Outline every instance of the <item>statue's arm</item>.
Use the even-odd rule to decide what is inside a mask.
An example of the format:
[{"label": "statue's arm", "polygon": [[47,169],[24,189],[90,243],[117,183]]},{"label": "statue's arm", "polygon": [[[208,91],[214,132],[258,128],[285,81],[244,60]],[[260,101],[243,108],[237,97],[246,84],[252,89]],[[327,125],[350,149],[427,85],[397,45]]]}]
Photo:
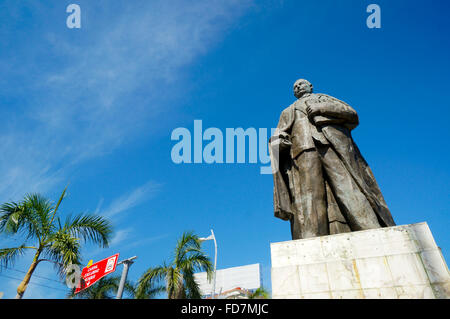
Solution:
[{"label": "statue's arm", "polygon": [[290,148],[292,144],[290,134],[292,126],[294,120],[293,111],[291,107],[284,110],[281,115],[276,129],[273,136],[270,139],[270,143],[272,147],[279,147],[279,150],[282,151]]},{"label": "statue's arm", "polygon": [[321,114],[330,116],[343,119],[353,123],[359,121],[358,116],[355,110],[351,107],[350,106],[343,103],[335,102],[325,102],[321,107]]},{"label": "statue's arm", "polygon": [[309,110],[308,115],[312,117],[319,115],[333,118],[343,120],[343,123],[351,127],[352,128],[356,127],[359,123],[357,112],[350,106],[344,102],[336,99],[328,99],[312,103],[307,101],[307,105]]}]

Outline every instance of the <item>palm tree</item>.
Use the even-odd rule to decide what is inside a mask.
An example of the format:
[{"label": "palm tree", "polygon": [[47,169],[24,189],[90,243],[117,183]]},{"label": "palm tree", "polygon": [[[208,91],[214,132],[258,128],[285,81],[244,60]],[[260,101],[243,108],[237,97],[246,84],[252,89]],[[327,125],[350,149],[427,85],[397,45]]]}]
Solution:
[{"label": "palm tree", "polygon": [[248,294],[248,299],[269,299],[269,293],[265,288],[261,287],[260,287],[253,292]]},{"label": "palm tree", "polygon": [[178,241],[174,253],[173,261],[169,264],[164,263],[161,266],[149,268],[140,278],[138,284],[138,288],[146,286],[157,286],[158,283],[165,282],[165,290],[169,299],[197,299],[201,298],[200,288],[193,278],[196,271],[206,271],[210,280],[213,268],[210,260],[201,249],[201,242],[198,236],[191,232],[184,232]]},{"label": "palm tree", "polygon": [[[136,299],[151,299],[155,298],[158,294],[162,293],[166,290],[164,286],[160,285],[155,285],[156,283],[152,280],[148,280],[144,282],[138,281],[137,285],[133,285],[134,289],[134,293],[131,295]],[[149,271],[148,269],[147,272]]]},{"label": "palm tree", "polygon": [[[71,264],[80,265],[80,251],[81,243],[90,242],[106,248],[112,235],[112,229],[110,223],[101,216],[86,214],[81,214],[73,218],[68,215],[63,224],[57,212],[67,190],[67,186],[55,206],[47,199],[39,194],[27,194],[22,201],[6,203],[0,206],[0,233],[11,235],[19,233],[25,236],[25,243],[16,248],[0,248],[0,267],[7,267],[9,263],[14,263],[15,259],[29,250],[35,250],[32,262],[23,280],[18,287],[16,299],[21,299],[38,264],[43,261],[52,261],[61,277],[65,274],[65,270]],[[26,245],[29,240],[34,241],[34,245]]]},{"label": "palm tree", "polygon": [[[72,289],[71,293],[67,296],[72,299],[74,298],[83,299],[111,299],[115,298],[119,285],[121,277],[119,276],[107,276],[102,278],[97,282],[91,286],[87,288],[82,290],[76,294],[74,293],[75,289]],[[135,293],[132,283],[127,280],[125,283],[124,289],[127,293],[133,297]]]}]

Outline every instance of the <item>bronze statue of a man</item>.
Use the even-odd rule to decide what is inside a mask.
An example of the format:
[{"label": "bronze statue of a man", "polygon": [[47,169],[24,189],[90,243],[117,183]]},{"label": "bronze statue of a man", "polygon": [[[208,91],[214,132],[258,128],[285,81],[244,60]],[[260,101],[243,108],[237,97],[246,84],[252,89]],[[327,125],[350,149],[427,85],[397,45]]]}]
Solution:
[{"label": "bronze statue of a man", "polygon": [[324,94],[313,94],[313,85],[306,80],[300,79],[294,83],[294,94],[297,100],[282,112],[277,128],[269,143],[274,174],[274,213],[276,217],[290,221],[292,240],[360,230],[391,226],[395,224],[371,170],[359,151],[351,136],[351,132],[359,123],[358,116],[354,109],[344,102]]}]

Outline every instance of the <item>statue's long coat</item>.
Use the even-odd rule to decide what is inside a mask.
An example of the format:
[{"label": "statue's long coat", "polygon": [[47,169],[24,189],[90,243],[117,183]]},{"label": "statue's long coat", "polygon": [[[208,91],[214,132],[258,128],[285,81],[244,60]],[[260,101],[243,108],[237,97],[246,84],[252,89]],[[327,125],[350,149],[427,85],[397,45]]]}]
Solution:
[{"label": "statue's long coat", "polygon": [[[335,118],[329,118],[328,123],[326,116],[322,116],[323,121],[322,132],[336,152],[342,162],[362,192],[366,197],[379,219],[381,226],[394,226],[395,223],[380,190],[373,174],[369,166],[362,156],[351,135],[351,130],[359,123],[345,123],[345,120],[338,125]],[[295,117],[295,103],[282,112],[276,133],[269,144],[269,148],[271,155],[274,183],[274,216],[286,220],[290,220],[293,213],[291,207],[295,194],[290,193],[288,178],[293,156],[292,151],[279,151],[272,141],[275,135],[285,134],[290,137],[290,131],[294,123]],[[341,119],[345,119],[345,113],[350,109],[354,112],[352,108],[345,103],[332,97],[322,94],[314,94],[315,96],[322,97],[335,103],[334,113],[343,111]],[[329,220],[334,219],[342,222],[346,222],[337,205],[333,205],[328,213]],[[330,190],[327,184],[327,198],[333,198],[332,194],[329,194]]]}]

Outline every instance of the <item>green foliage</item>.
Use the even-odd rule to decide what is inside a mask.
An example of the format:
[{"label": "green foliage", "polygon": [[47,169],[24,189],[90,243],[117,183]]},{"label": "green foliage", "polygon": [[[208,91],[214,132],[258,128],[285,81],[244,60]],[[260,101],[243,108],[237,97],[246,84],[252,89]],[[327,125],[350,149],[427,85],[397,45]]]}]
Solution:
[{"label": "green foliage", "polygon": [[251,292],[248,296],[248,299],[269,299],[270,294],[269,293],[265,288],[261,287],[257,289],[252,293]]},{"label": "green foliage", "polygon": [[206,271],[209,279],[211,278],[213,268],[210,260],[201,249],[201,242],[198,236],[191,232],[185,232],[177,242],[174,253],[173,259],[170,264],[163,263],[161,266],[149,268],[140,278],[138,284],[137,289],[144,289],[141,287],[161,287],[160,284],[165,282],[165,290],[169,299],[197,299],[201,298],[200,290],[194,279],[194,273],[198,271]]},{"label": "green foliage", "polygon": [[[117,293],[120,282],[120,276],[106,276],[91,286],[83,290],[76,294],[74,293],[75,289],[74,289],[68,294],[68,298],[73,299],[114,299]],[[130,280],[126,280],[124,287],[124,293],[123,300],[127,297],[134,299],[149,299],[153,298],[158,294],[164,291],[165,287],[153,287],[148,283],[144,285],[133,284]]]},{"label": "green foliage", "polygon": [[[106,276],[101,279],[91,286],[83,290],[76,294],[74,293],[75,289],[72,290],[68,297],[72,299],[114,299],[116,295],[119,286],[120,280],[120,276]],[[134,297],[134,288],[128,280],[125,284],[124,288],[124,292]]]},{"label": "green foliage", "polygon": [[9,264],[14,262],[16,258],[24,254],[25,250],[27,249],[24,244],[20,246],[15,248],[6,248],[0,249],[0,266],[7,267],[9,266]]},{"label": "green foliage", "polygon": [[[35,266],[42,261],[48,261],[53,262],[59,274],[63,276],[67,267],[71,264],[80,264],[80,252],[81,244],[89,242],[106,248],[112,235],[112,228],[109,221],[100,216],[88,214],[82,214],[73,218],[67,217],[63,224],[57,213],[60,205],[65,195],[65,188],[56,205],[53,205],[51,201],[39,194],[27,194],[22,201],[5,203],[0,206],[0,234],[11,235],[23,235],[25,243],[16,248],[0,248],[0,269],[12,263],[27,250],[31,249],[35,251],[33,262]],[[23,282],[20,287],[26,288],[28,282]],[[34,246],[27,246],[26,242],[34,242]],[[31,267],[30,276],[36,267]]]}]

